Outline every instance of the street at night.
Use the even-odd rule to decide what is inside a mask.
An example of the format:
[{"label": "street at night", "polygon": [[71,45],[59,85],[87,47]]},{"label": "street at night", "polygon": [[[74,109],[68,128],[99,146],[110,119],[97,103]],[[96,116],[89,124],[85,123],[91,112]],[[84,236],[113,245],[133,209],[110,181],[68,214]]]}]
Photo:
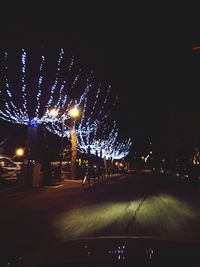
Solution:
[{"label": "street at night", "polygon": [[104,266],[108,263],[132,264],[130,266],[155,266],[172,266],[176,262],[200,263],[200,114],[199,98],[200,48],[199,14],[197,6],[193,5],[193,11],[183,4],[130,2],[130,4],[115,3],[66,1],[62,4],[26,5],[16,2],[18,9],[9,4],[2,8],[4,15],[0,19],[0,212],[0,267],[42,267],[85,266]]},{"label": "street at night", "polygon": [[158,175],[149,170],[140,170],[110,179],[103,183],[97,183],[91,188],[87,188],[83,189],[79,180],[74,181],[70,180],[63,181],[63,186],[52,188],[41,188],[28,190],[24,190],[16,187],[12,187],[1,189],[0,211],[1,215],[0,235],[1,235],[0,245],[4,252],[2,260],[8,261],[13,258],[21,257],[25,258],[33,254],[37,255],[38,251],[48,250],[52,246],[70,240],[87,237],[106,236],[154,236],[169,239],[174,239],[199,240],[200,234],[198,230],[200,222],[199,207],[200,202],[199,187],[195,187],[174,177]]}]

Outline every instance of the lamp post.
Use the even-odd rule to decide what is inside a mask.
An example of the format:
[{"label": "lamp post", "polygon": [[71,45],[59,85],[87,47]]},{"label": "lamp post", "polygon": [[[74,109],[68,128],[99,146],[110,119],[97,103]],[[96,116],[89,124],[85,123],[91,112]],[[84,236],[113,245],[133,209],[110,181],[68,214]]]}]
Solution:
[{"label": "lamp post", "polygon": [[63,152],[64,136],[64,130],[65,122],[64,117],[63,117],[61,125],[61,135],[60,150],[60,155],[59,170],[60,171],[59,175],[60,181],[62,178],[62,168],[63,156]]},{"label": "lamp post", "polygon": [[71,179],[75,179],[76,177],[76,167],[77,149],[77,136],[75,128],[76,117],[77,119],[80,115],[80,110],[75,106],[69,110],[69,116],[74,119],[73,122],[72,126],[70,127],[71,129],[70,133],[71,137]]},{"label": "lamp post", "polygon": [[[77,148],[77,136],[75,128],[76,117],[77,119],[80,115],[80,110],[75,106],[70,108],[68,114],[71,119],[73,119],[73,121],[72,125],[68,124],[65,125],[70,129],[71,141],[71,177],[73,180],[76,176],[76,166]],[[61,180],[62,165],[63,159],[64,133],[65,120],[63,115],[63,118],[61,128],[61,134],[60,153],[60,159],[59,166],[60,174],[60,178]],[[58,115],[58,111],[56,109],[52,109],[50,112],[50,115],[54,117],[55,117]]]}]

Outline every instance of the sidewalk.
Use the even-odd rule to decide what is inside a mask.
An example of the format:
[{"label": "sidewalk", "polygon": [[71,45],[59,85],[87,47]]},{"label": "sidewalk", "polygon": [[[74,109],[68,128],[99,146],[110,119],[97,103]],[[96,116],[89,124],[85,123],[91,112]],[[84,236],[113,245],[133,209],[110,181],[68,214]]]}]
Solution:
[{"label": "sidewalk", "polygon": [[25,187],[20,185],[16,182],[6,187],[0,187],[0,195],[11,194],[20,194],[23,192],[28,192],[26,193],[35,192],[39,192],[46,191],[44,192],[51,191],[62,191],[68,189],[76,189],[81,191],[84,189],[94,188],[97,185],[103,184],[109,181],[111,181],[124,175],[125,174],[114,174],[107,177],[102,181],[101,177],[99,180],[97,178],[91,177],[90,180],[86,179],[86,182],[83,186],[83,180],[79,179],[74,180],[67,178],[61,180],[63,181],[55,183],[54,185],[33,187]]},{"label": "sidewalk", "polygon": [[[64,172],[63,174],[62,172],[62,179],[61,183],[59,183],[54,185],[48,186],[44,186],[47,188],[56,188],[69,186],[71,187],[75,187],[79,186],[82,187],[83,183],[83,179],[77,179],[63,178],[66,177]],[[86,179],[86,185],[89,181],[90,183],[90,185],[93,186],[96,184],[98,184],[105,183],[106,181],[114,179],[114,178],[122,176],[124,174],[114,174],[110,175],[106,175],[104,179],[102,180],[101,176],[98,180],[97,176],[96,178],[92,177]]]}]

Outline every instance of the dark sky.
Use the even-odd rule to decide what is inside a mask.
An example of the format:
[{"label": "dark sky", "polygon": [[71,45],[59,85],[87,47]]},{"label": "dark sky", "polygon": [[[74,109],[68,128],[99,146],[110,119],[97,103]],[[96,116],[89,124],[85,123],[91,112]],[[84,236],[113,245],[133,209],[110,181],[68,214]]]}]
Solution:
[{"label": "dark sky", "polygon": [[8,47],[37,46],[44,44],[49,47],[63,47],[78,57],[85,68],[94,70],[100,80],[111,83],[114,91],[119,95],[119,99],[117,115],[123,134],[138,138],[152,138],[156,140],[163,136],[163,132],[171,117],[181,114],[180,109],[189,114],[200,114],[198,93],[200,82],[198,76],[200,69],[200,54],[192,52],[192,46],[200,43],[200,25],[198,19],[198,15],[195,11],[197,7],[178,5],[144,3],[129,5],[116,3],[108,5],[102,2],[87,5],[78,3],[74,0],[73,4],[50,6],[21,8],[21,13],[15,12],[1,19],[1,44],[2,48]]}]

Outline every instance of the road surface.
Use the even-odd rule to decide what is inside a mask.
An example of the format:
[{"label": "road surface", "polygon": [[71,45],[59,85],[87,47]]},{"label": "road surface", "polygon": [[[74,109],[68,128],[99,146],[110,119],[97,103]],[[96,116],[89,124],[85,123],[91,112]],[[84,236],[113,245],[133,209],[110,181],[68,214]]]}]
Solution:
[{"label": "road surface", "polygon": [[27,254],[47,248],[51,245],[69,240],[86,237],[103,236],[156,236],[165,238],[186,239],[195,239],[200,240],[200,233],[199,229],[200,221],[200,191],[197,187],[191,186],[180,180],[171,177],[160,176],[148,171],[138,171],[108,180],[103,184],[96,184],[93,188],[83,190],[79,181],[65,181],[63,186],[55,188],[22,189],[18,188],[6,188],[0,189],[0,209],[1,215],[0,226],[0,246],[3,257],[0,259],[5,262],[8,260],[23,257]]}]

